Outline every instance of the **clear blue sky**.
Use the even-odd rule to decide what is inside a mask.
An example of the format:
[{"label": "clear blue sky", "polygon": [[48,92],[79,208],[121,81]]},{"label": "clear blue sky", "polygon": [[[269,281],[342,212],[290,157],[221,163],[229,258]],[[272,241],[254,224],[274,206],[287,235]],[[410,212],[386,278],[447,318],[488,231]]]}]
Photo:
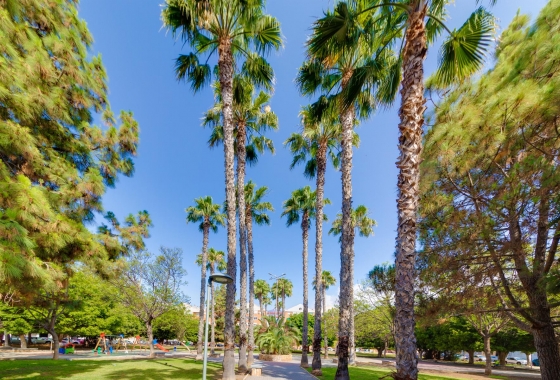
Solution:
[{"label": "clear blue sky", "polygon": [[[200,127],[201,114],[213,104],[212,91],[206,90],[194,96],[187,85],[176,81],[174,75],[174,59],[184,50],[182,44],[161,28],[160,13],[162,0],[82,0],[79,10],[81,17],[85,19],[94,38],[93,54],[101,53],[109,77],[110,99],[114,111],[132,110],[141,127],[139,155],[136,160],[136,172],[132,178],[121,178],[116,188],[109,190],[104,198],[104,208],[116,213],[121,220],[128,214],[146,209],[150,212],[154,225],[147,243],[149,250],[156,251],[160,245],[183,248],[184,266],[188,272],[188,284],[184,289],[193,304],[197,305],[200,272],[194,261],[201,248],[202,237],[196,225],[186,225],[184,209],[193,204],[194,198],[209,195],[221,204],[224,199],[223,149],[208,149],[209,130]],[[257,166],[248,168],[247,179],[270,188],[269,199],[275,207],[270,227],[254,227],[256,278],[269,279],[268,273],[285,274],[294,284],[294,296],[286,302],[289,307],[302,301],[301,229],[297,226],[287,228],[280,216],[283,202],[294,189],[315,183],[303,177],[301,167],[290,171],[291,154],[282,144],[290,134],[298,130],[298,111],[311,101],[299,95],[294,85],[297,70],[304,59],[304,45],[312,22],[333,4],[333,0],[268,0],[266,11],[279,19],[284,37],[284,48],[268,58],[276,74],[276,85],[271,107],[279,115],[280,130],[270,135],[276,145],[276,154],[261,157]],[[393,260],[396,232],[396,207],[397,111],[396,107],[378,113],[358,128],[362,143],[354,154],[353,183],[354,205],[365,204],[378,224],[372,238],[355,237],[355,282],[359,282],[374,265]],[[500,0],[492,11],[498,17],[500,28],[505,28],[518,10],[535,16],[547,1]],[[329,168],[326,179],[326,195],[333,203],[324,210],[332,221],[341,206],[340,174]],[[324,234],[323,268],[332,271],[338,279],[340,263],[338,239]],[[460,0],[450,7],[451,18],[448,23],[452,27],[458,27],[476,7],[476,0]],[[226,236],[224,228],[210,236],[210,247],[226,251]],[[433,72],[437,59],[437,47],[431,49],[426,62],[426,73]],[[314,233],[310,233],[309,274],[314,274]],[[328,293],[332,301],[339,292],[335,285]],[[323,228],[328,231],[330,222]]]}]

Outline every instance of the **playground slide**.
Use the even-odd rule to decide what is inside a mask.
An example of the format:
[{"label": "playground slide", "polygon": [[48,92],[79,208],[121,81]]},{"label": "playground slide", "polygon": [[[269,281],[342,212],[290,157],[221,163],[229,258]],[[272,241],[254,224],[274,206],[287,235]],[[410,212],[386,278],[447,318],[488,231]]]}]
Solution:
[{"label": "playground slide", "polygon": [[160,344],[159,343],[154,346],[161,350],[165,352],[169,352],[169,350],[165,348]]}]

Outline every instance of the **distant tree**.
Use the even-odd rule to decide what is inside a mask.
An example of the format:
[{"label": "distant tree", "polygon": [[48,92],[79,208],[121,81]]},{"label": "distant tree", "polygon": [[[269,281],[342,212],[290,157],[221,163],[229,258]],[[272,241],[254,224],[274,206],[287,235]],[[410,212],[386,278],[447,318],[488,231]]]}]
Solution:
[{"label": "distant tree", "polygon": [[[221,272],[227,269],[227,265],[224,259],[225,253],[222,251],[215,250],[213,247],[208,250],[208,261],[207,266],[210,271],[210,275],[214,274],[216,269]],[[211,301],[212,299],[211,308],[211,340],[210,344],[211,348],[211,354],[215,354],[215,307],[214,288],[214,284],[212,281],[211,286]],[[203,255],[199,254],[196,262],[198,265],[202,265]]]},{"label": "distant tree", "polygon": [[[248,346],[247,350],[248,358],[247,366],[251,366],[253,361],[253,349],[255,345],[254,338],[254,301],[256,292],[253,243],[253,222],[257,225],[270,225],[270,218],[267,212],[275,211],[272,204],[263,200],[269,189],[265,186],[259,188],[250,180],[245,186],[245,218],[247,229],[248,263],[249,273],[249,313],[248,336]],[[261,313],[264,311],[261,308]]]},{"label": "distant tree", "polygon": [[[316,192],[311,191],[311,187],[307,186],[293,191],[291,197],[282,204],[284,209],[281,216],[286,216],[286,225],[289,226],[299,222],[301,217],[302,240],[303,248],[302,247],[303,289],[303,310],[304,318],[308,319],[308,236],[311,225],[311,221],[316,215]],[[307,352],[308,334],[306,321],[304,321],[302,334],[303,336],[303,346],[301,364],[304,367],[308,366]],[[316,310],[315,319],[320,318],[320,310]],[[327,204],[331,202],[326,198],[323,203]]]},{"label": "distant tree", "polygon": [[202,358],[205,313],[204,308],[206,296],[206,276],[208,257],[207,250],[210,230],[216,233],[219,225],[224,226],[225,220],[225,215],[220,212],[220,205],[213,203],[212,197],[207,196],[195,199],[196,205],[188,207],[185,211],[187,212],[187,223],[199,223],[199,229],[203,234],[202,252],[199,265],[201,266],[201,280],[199,312],[199,327],[197,345],[197,360],[201,360]]},{"label": "distant tree", "polygon": [[264,306],[267,304],[266,300],[270,299],[270,295],[271,289],[268,283],[264,280],[258,279],[255,283],[255,292],[254,297],[259,300],[260,309],[261,313],[261,319],[265,317],[266,315]]},{"label": "distant tree", "polygon": [[177,248],[170,248],[160,247],[160,255],[154,255],[147,252],[137,252],[124,262],[119,276],[112,281],[120,289],[116,295],[122,304],[126,306],[145,325],[150,347],[150,357],[154,357],[153,336],[153,322],[160,316],[178,306],[181,302],[186,301],[180,289],[185,283],[183,278],[186,273],[181,266],[182,256],[182,250]]}]

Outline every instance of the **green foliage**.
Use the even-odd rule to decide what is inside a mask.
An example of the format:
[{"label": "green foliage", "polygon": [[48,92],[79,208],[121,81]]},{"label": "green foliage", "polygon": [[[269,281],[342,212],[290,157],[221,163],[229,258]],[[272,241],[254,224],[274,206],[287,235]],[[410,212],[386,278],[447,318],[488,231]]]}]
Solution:
[{"label": "green foliage", "polygon": [[447,320],[441,320],[432,325],[417,327],[416,331],[417,343],[419,349],[426,351],[445,352],[449,354],[448,357],[452,357],[452,354],[464,350],[469,351],[482,350],[483,346],[482,338],[477,332],[464,318],[459,317],[455,317]]},{"label": "green foliage", "polygon": [[285,321],[283,317],[277,320],[269,317],[262,320],[262,329],[258,334],[256,341],[256,343],[263,353],[270,354],[286,355],[291,353],[291,348],[299,342],[301,338],[301,334],[300,330],[294,327],[290,327]]},{"label": "green foliage", "polygon": [[[351,217],[351,222],[354,227],[358,232],[360,236],[364,237],[368,237],[373,235],[373,228],[377,225],[376,221],[368,217],[369,213],[367,207],[363,205],[356,206],[356,208],[352,210]],[[342,215],[343,214],[339,213],[333,222],[331,228],[328,233],[336,236],[340,234],[340,242],[342,238]]]},{"label": "green foliage", "polygon": [[[138,125],[130,112],[121,112],[118,124],[109,104],[106,73],[100,57],[87,55],[93,40],[84,21],[78,17],[76,1],[21,0],[15,7],[1,7],[0,12],[0,138],[0,284],[22,295],[32,293],[39,288],[56,289],[67,275],[65,265],[79,259],[95,260],[107,256],[97,237],[83,224],[92,221],[95,213],[103,210],[101,198],[107,187],[113,187],[119,175],[132,176],[134,169],[132,157],[136,154],[138,141]],[[98,126],[93,124],[95,114],[100,115],[105,126]]]},{"label": "green foliage", "polygon": [[159,340],[170,339],[175,339],[191,341],[196,341],[198,330],[198,319],[185,309],[184,304],[181,304],[166,312],[154,321],[153,328],[154,337]]},{"label": "green foliage", "polygon": [[195,206],[191,206],[186,209],[187,217],[187,223],[199,223],[199,229],[201,232],[207,229],[217,232],[219,226],[225,226],[225,214],[221,213],[219,204],[214,204],[211,196],[206,196],[195,199]]},{"label": "green foliage", "polygon": [[[290,226],[300,221],[300,214],[306,214],[310,219],[315,217],[316,192],[311,190],[309,186],[304,187],[293,191],[291,197],[283,203],[284,212],[280,216],[286,216],[286,225]],[[325,205],[331,203],[329,199],[325,198],[324,203]],[[323,220],[327,220],[326,214]]]}]

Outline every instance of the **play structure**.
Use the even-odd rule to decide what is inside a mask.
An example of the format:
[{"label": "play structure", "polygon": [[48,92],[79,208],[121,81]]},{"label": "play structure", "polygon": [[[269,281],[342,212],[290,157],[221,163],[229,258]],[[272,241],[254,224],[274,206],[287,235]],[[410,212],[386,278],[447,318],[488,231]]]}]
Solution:
[{"label": "play structure", "polygon": [[[125,340],[123,335],[106,335],[105,333],[101,333],[93,350],[94,353],[98,355],[105,354],[111,354],[116,353],[121,349],[126,355],[131,351],[138,350],[145,351],[149,351],[150,347],[139,335],[135,337],[133,341]],[[164,352],[168,352],[171,351],[160,344],[154,338],[153,343],[154,347]],[[190,348],[182,342],[180,343],[188,349],[190,353]]]}]

